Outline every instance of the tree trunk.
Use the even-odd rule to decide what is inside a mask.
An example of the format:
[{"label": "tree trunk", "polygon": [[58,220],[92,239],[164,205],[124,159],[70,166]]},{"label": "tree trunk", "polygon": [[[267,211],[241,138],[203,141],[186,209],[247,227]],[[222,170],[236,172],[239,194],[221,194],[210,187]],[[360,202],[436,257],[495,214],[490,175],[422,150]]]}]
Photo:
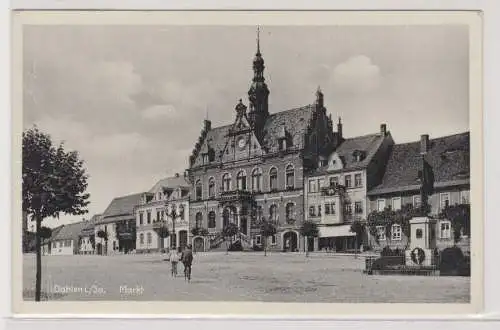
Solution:
[{"label": "tree trunk", "polygon": [[355,259],[359,258],[358,257],[358,238],[356,235],[355,240]]},{"label": "tree trunk", "polygon": [[265,237],[264,240],[264,256],[267,256],[267,237]]},{"label": "tree trunk", "polygon": [[310,256],[309,255],[309,243],[308,236],[305,237],[305,241],[306,257]]},{"label": "tree trunk", "polygon": [[227,239],[226,241],[226,255],[228,255],[229,249],[229,244],[227,243],[229,243]]},{"label": "tree trunk", "polygon": [[36,216],[36,284],[35,297],[35,301],[40,301],[41,299],[41,293],[42,271],[42,267],[41,262],[42,264],[41,255],[41,239],[40,235],[41,225],[41,220],[40,216]]}]

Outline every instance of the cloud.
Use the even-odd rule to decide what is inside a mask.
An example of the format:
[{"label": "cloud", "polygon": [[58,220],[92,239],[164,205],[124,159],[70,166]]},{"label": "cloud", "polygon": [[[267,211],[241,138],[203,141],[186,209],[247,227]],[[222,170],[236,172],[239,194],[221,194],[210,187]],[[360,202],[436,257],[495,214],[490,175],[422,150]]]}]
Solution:
[{"label": "cloud", "polygon": [[144,110],[141,114],[143,118],[148,119],[157,119],[163,117],[171,118],[176,116],[177,115],[176,108],[172,105],[154,105]]},{"label": "cloud", "polygon": [[55,143],[64,142],[68,149],[78,150],[84,160],[97,163],[106,161],[111,163],[116,162],[120,162],[129,154],[138,150],[147,152],[152,143],[144,136],[136,132],[132,132],[101,134],[97,134],[92,131],[90,127],[69,117],[64,117],[56,118],[47,116],[35,122],[35,123],[41,130],[50,134]]},{"label": "cloud", "polygon": [[362,55],[352,56],[344,62],[337,65],[333,71],[332,80],[333,86],[339,91],[351,93],[363,93],[370,92],[377,89],[379,86],[382,78],[380,69],[377,65],[373,64],[369,57]]}]

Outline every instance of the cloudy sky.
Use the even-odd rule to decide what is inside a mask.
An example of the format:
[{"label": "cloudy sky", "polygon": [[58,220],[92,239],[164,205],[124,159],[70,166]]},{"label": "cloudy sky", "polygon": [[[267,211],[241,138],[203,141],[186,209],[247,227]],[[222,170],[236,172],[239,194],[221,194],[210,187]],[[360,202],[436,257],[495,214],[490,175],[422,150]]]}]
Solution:
[{"label": "cloudy sky", "polygon": [[[160,178],[184,170],[207,113],[214,126],[231,122],[235,116],[234,107],[241,97],[247,103],[247,93],[252,75],[251,66],[256,46],[256,27],[76,26],[24,26],[24,128],[36,124],[58,141],[64,140],[68,148],[79,150],[88,170],[91,201],[89,216],[103,211],[114,197],[147,190]],[[432,138],[468,130],[468,34],[466,26],[348,27],[284,27],[262,26],[261,48],[266,65],[265,75],[270,91],[270,111],[275,112],[312,103],[318,84],[324,92],[326,105],[333,118],[342,117],[345,137],[377,132],[382,122],[386,123],[397,143],[418,140],[420,135],[428,133]],[[57,223],[77,221],[80,217],[63,216]]]}]

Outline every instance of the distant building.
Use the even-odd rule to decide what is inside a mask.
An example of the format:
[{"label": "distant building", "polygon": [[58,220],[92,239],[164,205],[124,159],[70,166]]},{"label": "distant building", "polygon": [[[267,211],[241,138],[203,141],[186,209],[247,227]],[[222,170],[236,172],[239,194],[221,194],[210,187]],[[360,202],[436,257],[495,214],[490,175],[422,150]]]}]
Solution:
[{"label": "distant building", "polygon": [[46,254],[51,255],[74,255],[79,253],[79,248],[80,236],[83,230],[89,223],[85,221],[64,225],[57,229],[58,230],[53,230],[51,237],[48,241],[48,243]]},{"label": "distant building", "polygon": [[[188,244],[189,230],[189,199],[190,185],[185,176],[177,174],[173,177],[169,177],[161,180],[154,185],[148,192],[143,194],[138,205],[135,208],[135,215],[137,231],[136,240],[136,248],[137,252],[143,252],[158,251],[165,248],[179,247],[183,248]],[[158,230],[164,225],[168,230],[168,236],[164,238],[160,237]],[[171,215],[174,208],[177,215],[176,219],[172,219]],[[173,220],[175,220],[175,227],[173,221]]]},{"label": "distant building", "polygon": [[[427,135],[422,135],[420,141],[393,145],[382,182],[368,192],[371,211],[376,210],[381,211],[388,207],[394,210],[400,209],[403,205],[410,204],[416,207],[420,205],[420,186],[419,171],[422,171],[422,157],[423,155],[433,171],[434,181],[434,192],[429,198],[429,203],[431,207],[431,216],[436,217],[447,205],[464,204],[470,204],[470,153],[469,149],[470,141],[469,132],[432,139]],[[408,239],[404,235],[400,226],[393,225],[388,237],[383,228],[379,228],[378,243],[373,240],[371,243],[379,248],[387,245],[396,248],[405,248]],[[453,229],[449,220],[438,220],[433,232],[436,236],[437,246],[440,249],[453,245]],[[459,242],[465,249],[469,248],[469,237],[463,237]]]},{"label": "distant building", "polygon": [[[64,226],[65,225],[61,225],[51,229],[51,237],[47,239],[43,240],[42,245],[42,254],[45,255],[51,255],[52,245],[51,243],[52,239],[56,237],[59,232]],[[54,249],[55,247],[56,249],[58,245],[54,245]]]},{"label": "distant building", "polygon": [[102,215],[98,214],[93,216],[88,222],[86,226],[82,230],[80,237],[80,241],[79,254],[95,254],[95,225],[102,217]]},{"label": "distant building", "polygon": [[355,250],[355,233],[350,231],[351,225],[354,221],[366,222],[368,211],[367,191],[380,184],[390,149],[394,143],[393,139],[385,124],[382,124],[379,133],[345,139],[317,170],[307,174],[304,187],[305,193],[305,219],[318,223],[319,237],[314,239],[310,237],[307,246],[310,251],[315,250],[329,249],[337,251]]},{"label": "distant building", "polygon": [[[134,211],[134,207],[140,203],[145,193],[138,193],[130,195],[114,198],[102,215],[96,222],[95,229],[96,254],[112,254],[122,252],[127,253],[128,251],[135,250],[136,236],[136,223]],[[107,235],[107,240],[103,238],[99,238],[99,231],[103,231]]]}]

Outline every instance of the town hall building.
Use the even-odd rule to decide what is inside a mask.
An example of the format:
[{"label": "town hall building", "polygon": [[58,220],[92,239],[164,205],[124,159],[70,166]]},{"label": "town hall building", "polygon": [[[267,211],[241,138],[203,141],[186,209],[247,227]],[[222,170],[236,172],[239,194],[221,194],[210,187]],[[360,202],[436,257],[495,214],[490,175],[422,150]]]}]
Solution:
[{"label": "town hall building", "polygon": [[190,226],[207,229],[210,238],[206,250],[216,248],[222,243],[221,230],[230,223],[235,223],[239,229],[238,238],[245,248],[262,245],[264,239],[260,236],[259,221],[264,218],[275,223],[278,230],[276,235],[269,238],[268,247],[281,250],[295,251],[303,248],[299,230],[304,218],[304,177],[307,172],[316,169],[341,142],[343,135],[333,131],[331,118],[327,115],[321,90],[317,90],[313,104],[285,110],[279,109],[269,109],[268,99],[270,92],[264,77],[264,60],[257,40],[257,50],[253,62],[253,77],[248,93],[248,106],[241,100],[236,104],[234,112],[228,108],[227,115],[233,117],[232,124],[212,128],[211,121],[205,120],[203,129],[189,159],[189,180],[191,184],[190,203]]}]

